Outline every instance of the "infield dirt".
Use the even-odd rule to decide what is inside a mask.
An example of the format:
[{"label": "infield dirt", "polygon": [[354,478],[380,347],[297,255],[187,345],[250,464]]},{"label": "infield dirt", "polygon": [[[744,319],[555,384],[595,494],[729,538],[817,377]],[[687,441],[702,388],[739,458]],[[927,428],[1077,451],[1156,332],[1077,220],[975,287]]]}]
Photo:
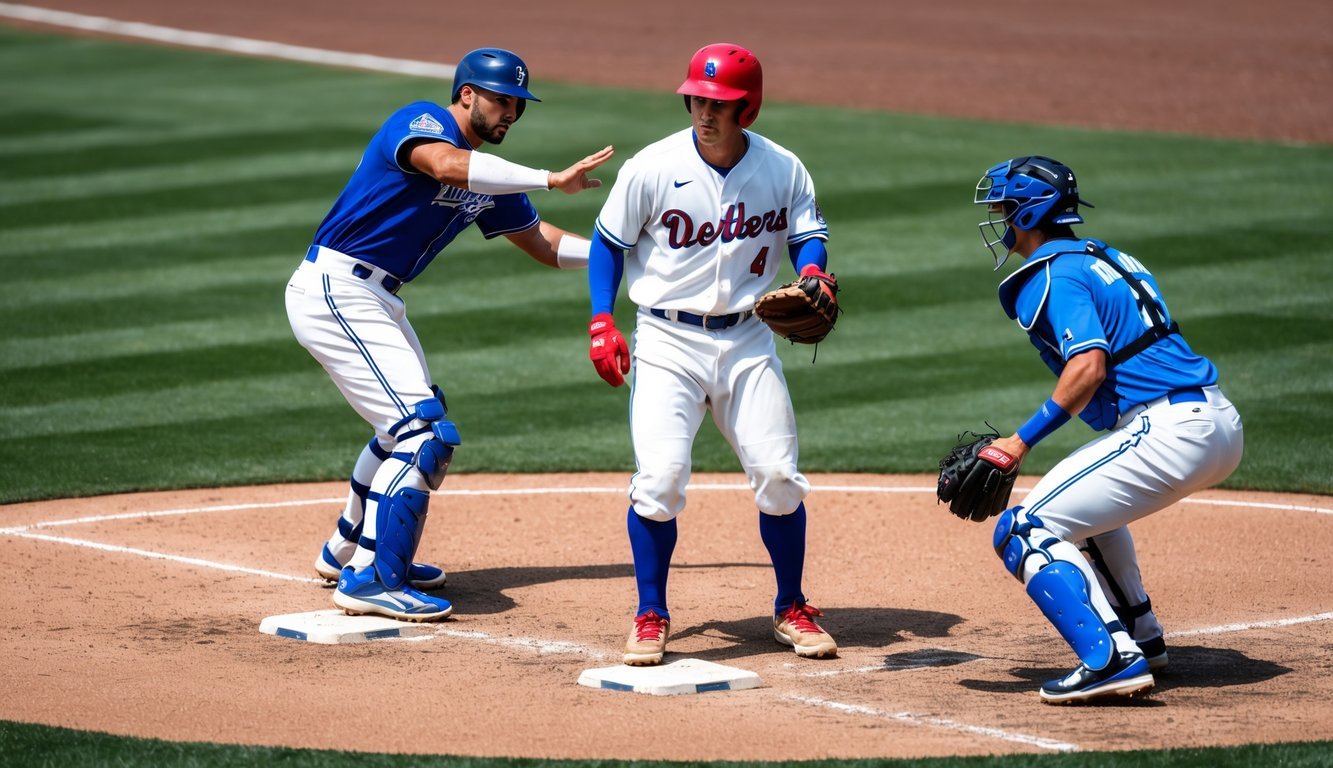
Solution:
[{"label": "infield dirt", "polygon": [[[581,670],[616,662],[631,617],[634,583],[624,533],[623,474],[452,476],[434,506],[421,557],[446,567],[456,614],[430,639],[328,648],[259,634],[258,622],[267,615],[328,608],[331,590],[314,582],[311,563],[337,512],[343,484],[217,489],[11,505],[0,510],[5,527],[25,529],[4,541],[13,582],[0,599],[3,690],[0,718],[167,739],[360,750],[497,756],[754,760],[917,756],[1217,745],[1333,738],[1333,646],[1328,639],[1333,518],[1325,497],[1210,491],[1134,525],[1146,582],[1169,633],[1172,665],[1152,697],[1120,706],[1072,709],[1039,705],[1035,687],[1072,667],[1072,658],[990,551],[990,529],[953,520],[934,505],[931,477],[813,475],[807,590],[843,649],[836,661],[802,661],[772,641],[768,621],[772,577],[741,477],[700,475],[694,482],[728,487],[692,490],[671,582],[674,626],[669,658],[695,657],[758,671],[766,686],[748,692],[662,698],[579,688]],[[674,90],[689,52],[726,37],[756,49],[765,60],[768,99],[978,118],[1312,142],[1333,142],[1333,5],[1317,0],[1256,4],[1133,0],[1108,6],[1046,2],[1023,4],[1023,18],[1004,15],[1016,6],[970,1],[943,4],[750,2],[712,5],[704,18],[682,24],[679,12],[604,0],[573,5],[516,0],[470,17],[433,5],[331,1],[170,3],[159,0],[53,0],[44,7],[323,48],[445,62],[480,44],[520,50],[538,79]],[[53,521],[120,514],[129,517],[50,526]]]}]

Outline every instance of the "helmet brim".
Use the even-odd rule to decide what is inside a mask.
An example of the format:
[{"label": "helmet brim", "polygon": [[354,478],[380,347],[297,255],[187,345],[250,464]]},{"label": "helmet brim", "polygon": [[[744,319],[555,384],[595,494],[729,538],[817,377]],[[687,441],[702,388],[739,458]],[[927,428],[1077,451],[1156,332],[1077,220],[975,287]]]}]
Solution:
[{"label": "helmet brim", "polygon": [[719,101],[736,101],[747,97],[747,91],[739,88],[730,87],[716,82],[688,79],[676,90],[677,95],[696,96]]}]

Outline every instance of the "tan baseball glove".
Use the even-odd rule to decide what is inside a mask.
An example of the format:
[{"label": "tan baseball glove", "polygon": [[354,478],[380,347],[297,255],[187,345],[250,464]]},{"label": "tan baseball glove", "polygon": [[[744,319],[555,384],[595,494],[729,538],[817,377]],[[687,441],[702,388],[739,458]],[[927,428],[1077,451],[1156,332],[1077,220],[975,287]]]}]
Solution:
[{"label": "tan baseball glove", "polygon": [[815,344],[825,339],[834,328],[842,310],[837,301],[838,285],[833,275],[807,267],[804,275],[761,296],[755,306],[754,313],[778,335],[794,343]]}]

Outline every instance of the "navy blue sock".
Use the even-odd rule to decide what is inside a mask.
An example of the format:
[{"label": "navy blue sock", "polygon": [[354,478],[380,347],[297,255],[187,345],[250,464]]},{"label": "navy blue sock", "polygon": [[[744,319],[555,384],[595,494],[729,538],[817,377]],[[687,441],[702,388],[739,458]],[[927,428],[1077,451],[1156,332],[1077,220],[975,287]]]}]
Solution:
[{"label": "navy blue sock", "polygon": [[775,613],[791,607],[793,603],[805,604],[805,597],[801,589],[805,551],[806,525],[806,510],[802,502],[793,513],[783,516],[760,513],[760,536],[770,555],[777,583],[777,597],[775,603]]},{"label": "navy blue sock", "polygon": [[677,519],[661,522],[646,519],[637,514],[632,505],[628,512],[627,524],[634,564],[639,597],[639,604],[636,616],[652,610],[664,618],[669,618],[666,603],[666,588],[671,558],[677,539]]}]

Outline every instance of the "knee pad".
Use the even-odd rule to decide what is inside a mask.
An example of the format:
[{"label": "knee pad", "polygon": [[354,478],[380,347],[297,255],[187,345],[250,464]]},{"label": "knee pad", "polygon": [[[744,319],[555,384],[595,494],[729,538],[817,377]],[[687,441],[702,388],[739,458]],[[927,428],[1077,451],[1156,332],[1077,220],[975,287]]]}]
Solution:
[{"label": "knee pad", "polygon": [[394,425],[389,431],[401,442],[410,445],[413,438],[422,438],[419,445],[411,453],[395,454],[405,462],[413,465],[419,470],[432,490],[438,489],[444,478],[456,447],[462,442],[456,425],[445,418],[447,413],[442,392],[433,386],[437,396],[416,403],[411,414]]},{"label": "knee pad", "polygon": [[403,488],[387,499],[381,499],[375,548],[374,568],[379,581],[391,589],[399,589],[406,581],[409,567],[413,561],[429,506],[429,493],[411,488]]},{"label": "knee pad", "polygon": [[[1034,556],[1044,559],[1046,565],[1056,560],[1046,548],[1060,540],[1045,531],[1043,522],[1035,515],[1022,513],[1022,506],[1017,506],[1004,511],[998,519],[993,536],[993,547],[1005,566],[1020,582],[1024,581],[1023,573],[1029,558]],[[1038,534],[1033,536],[1034,529]]]},{"label": "knee pad", "polygon": [[1032,576],[1027,586],[1027,592],[1037,606],[1074,651],[1084,665],[1093,670],[1105,669],[1115,654],[1115,645],[1111,633],[1120,629],[1117,622],[1107,625],[1092,607],[1087,579],[1076,565],[1062,561],[1057,561],[1044,566]]}]

